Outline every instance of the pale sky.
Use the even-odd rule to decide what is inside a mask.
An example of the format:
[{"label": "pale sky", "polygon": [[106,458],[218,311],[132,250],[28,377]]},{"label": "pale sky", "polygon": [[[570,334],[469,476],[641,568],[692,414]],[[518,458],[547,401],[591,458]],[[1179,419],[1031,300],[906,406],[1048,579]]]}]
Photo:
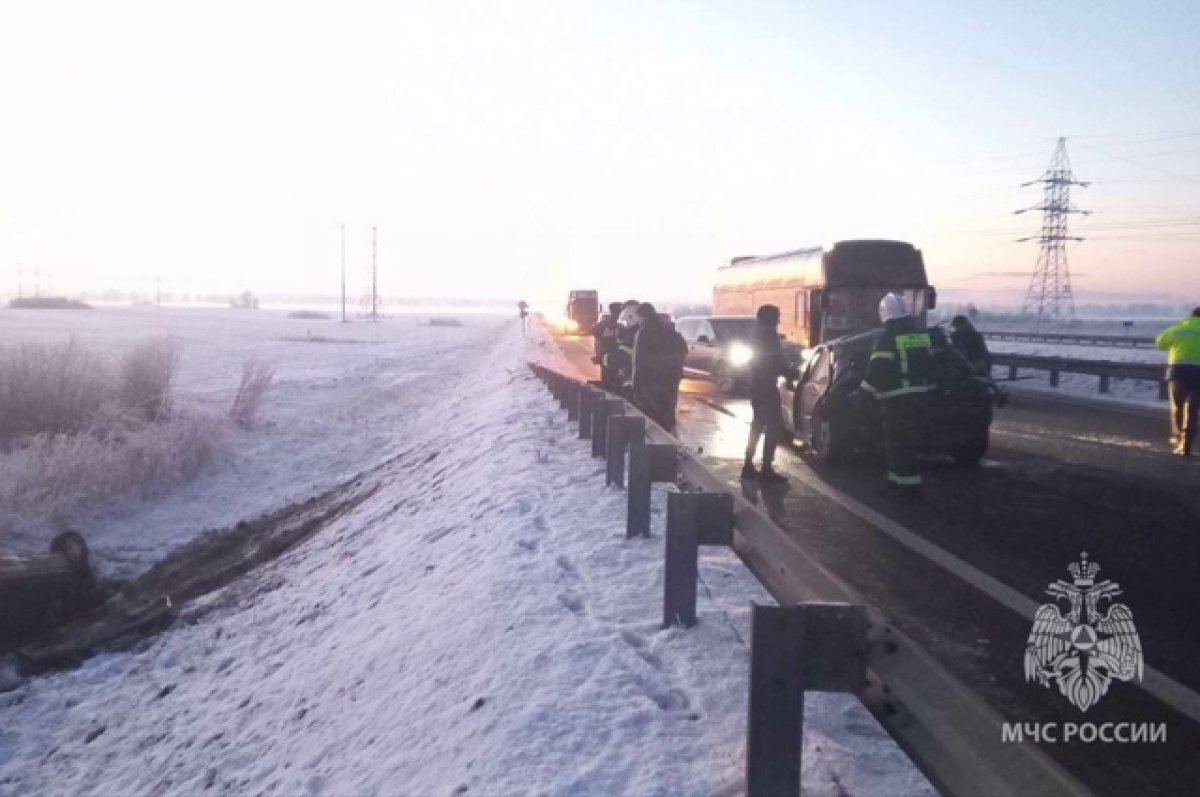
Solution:
[{"label": "pale sky", "polygon": [[932,281],[953,294],[985,301],[1023,293],[1037,248],[1012,239],[1037,232],[1040,217],[1010,212],[1040,202],[1038,189],[1016,187],[1040,175],[1063,134],[1078,177],[1094,185],[1075,194],[1076,205],[1097,211],[1073,226],[1087,241],[1069,249],[1080,299],[1158,296],[1200,302],[1200,3],[988,2],[572,2],[28,2],[0,7],[0,297],[16,294],[18,265],[30,292],[35,270],[45,291],[151,290],[158,275],[166,291],[337,293],[340,224],[348,225],[351,296],[362,292],[370,256],[370,227],[378,224],[381,290],[388,296],[526,297],[558,304],[569,288],[599,288],[603,299],[706,300],[715,266],[735,255],[775,252],[859,236],[909,240],[923,250]]}]

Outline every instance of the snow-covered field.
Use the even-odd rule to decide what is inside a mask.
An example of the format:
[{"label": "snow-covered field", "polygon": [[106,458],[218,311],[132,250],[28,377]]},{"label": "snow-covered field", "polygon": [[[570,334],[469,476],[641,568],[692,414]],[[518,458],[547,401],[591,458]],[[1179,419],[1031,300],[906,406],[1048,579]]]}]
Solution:
[{"label": "snow-covered field", "polygon": [[[476,319],[462,329],[419,330],[398,322],[325,331],[366,343],[289,343],[276,339],[286,324],[261,318],[216,334],[206,321],[197,330],[233,339],[191,365],[219,370],[227,355],[255,345],[275,355],[290,384],[273,405],[274,437],[248,447],[305,482],[324,478],[319,463],[343,473],[390,452],[397,458],[372,474],[381,489],[299,548],[190,607],[174,627],[129,653],[100,655],[72,672],[37,678],[0,697],[0,793],[191,794],[201,793],[354,794],[734,794],[743,768],[750,602],[769,600],[731,552],[706,549],[702,565],[698,628],[661,630],[663,495],[655,497],[655,539],[624,540],[624,492],[603,486],[602,469],[523,362],[548,351],[545,340],[522,342],[515,320]],[[854,698],[815,694],[806,704],[804,786],[808,794],[929,794],[932,790]],[[200,514],[207,482],[211,503],[250,500],[215,474],[162,503]],[[309,489],[272,475],[273,504]],[[199,390],[208,380],[194,372],[186,383]]]},{"label": "snow-covered field", "polygon": [[66,525],[83,533],[104,573],[124,577],[139,573],[173,547],[207,529],[230,526],[318,493],[379,461],[395,450],[397,435],[439,384],[471,367],[487,367],[473,356],[477,347],[496,335],[506,317],[463,314],[464,327],[432,327],[420,324],[427,316],[394,316],[377,323],[289,319],[283,311],[125,307],[90,311],[0,310],[0,339],[2,343],[76,341],[115,358],[148,337],[168,335],[182,342],[182,357],[177,380],[177,403],[224,414],[233,400],[244,360],[253,356],[275,368],[275,381],[257,424],[246,431],[232,426],[229,453],[197,479],[154,501],[122,495],[64,517],[32,509],[0,516],[0,552],[43,552],[54,533]]},{"label": "snow-covered field", "polygon": [[[1165,407],[1167,403],[1158,399],[1159,382],[1112,379],[1108,395],[1099,393],[1099,377],[1062,372],[1058,388],[1049,386],[1049,371],[1021,369],[1016,386],[1023,389],[1045,390],[1062,394],[1104,400],[1130,402],[1152,406]],[[1166,366],[1166,353],[1155,349],[1140,349],[1074,345],[1068,344],[999,340],[987,340],[988,347],[993,352],[1098,361],[1148,363]],[[1008,367],[995,366],[993,376],[999,380],[1007,379]]]}]

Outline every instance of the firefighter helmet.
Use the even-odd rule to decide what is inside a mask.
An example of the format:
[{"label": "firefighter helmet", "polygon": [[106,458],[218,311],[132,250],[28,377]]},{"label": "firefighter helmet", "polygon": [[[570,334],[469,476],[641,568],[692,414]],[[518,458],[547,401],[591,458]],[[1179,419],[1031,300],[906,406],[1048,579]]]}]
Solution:
[{"label": "firefighter helmet", "polygon": [[879,314],[882,322],[886,322],[893,319],[909,316],[910,312],[904,299],[895,293],[889,293],[881,299],[879,306]]}]

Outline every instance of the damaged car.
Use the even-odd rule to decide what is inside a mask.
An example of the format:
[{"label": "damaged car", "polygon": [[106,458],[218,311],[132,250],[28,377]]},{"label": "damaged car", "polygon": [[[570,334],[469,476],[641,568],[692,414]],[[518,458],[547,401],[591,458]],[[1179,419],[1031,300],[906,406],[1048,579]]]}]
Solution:
[{"label": "damaged car", "polygon": [[[780,390],[786,424],[796,440],[811,448],[817,462],[834,464],[882,456],[881,414],[875,401],[866,399],[860,386],[868,360],[883,329],[878,329],[837,339],[813,348],[796,385],[781,383]],[[969,364],[938,327],[928,329],[933,343],[932,362],[934,388],[930,395],[930,404],[920,436],[922,452],[947,454],[960,466],[977,465],[987,453],[994,407],[1003,406],[1006,396],[990,378],[973,375]]]}]

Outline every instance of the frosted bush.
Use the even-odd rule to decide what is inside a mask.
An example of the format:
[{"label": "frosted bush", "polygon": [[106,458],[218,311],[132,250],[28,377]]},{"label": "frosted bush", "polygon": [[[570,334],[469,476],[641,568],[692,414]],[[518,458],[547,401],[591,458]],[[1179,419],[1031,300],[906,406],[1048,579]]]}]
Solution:
[{"label": "frosted bush", "polygon": [[181,347],[177,340],[167,337],[160,337],[147,340],[126,353],[122,360],[119,399],[122,407],[151,421],[156,421],[166,417],[171,409],[173,384],[180,357]]},{"label": "frosted bush", "polygon": [[14,346],[0,346],[0,446],[6,447],[21,436],[42,434],[73,434],[91,426],[106,401],[110,401],[114,392],[115,378],[110,364],[72,339],[63,344],[47,345],[27,343]]},{"label": "frosted bush", "polygon": [[34,437],[8,469],[4,499],[14,505],[35,504],[40,508],[62,511],[90,501],[130,493],[150,498],[193,478],[225,450],[227,443],[227,423],[217,416],[197,413],[179,414],[167,422],[145,423],[127,417],[125,424],[114,424],[111,419],[100,428],[74,435],[44,434]]},{"label": "frosted bush", "polygon": [[241,378],[231,411],[231,416],[239,425],[246,426],[252,423],[257,416],[268,390],[273,382],[274,372],[272,367],[253,358],[244,362]]}]

